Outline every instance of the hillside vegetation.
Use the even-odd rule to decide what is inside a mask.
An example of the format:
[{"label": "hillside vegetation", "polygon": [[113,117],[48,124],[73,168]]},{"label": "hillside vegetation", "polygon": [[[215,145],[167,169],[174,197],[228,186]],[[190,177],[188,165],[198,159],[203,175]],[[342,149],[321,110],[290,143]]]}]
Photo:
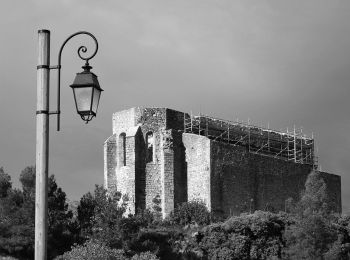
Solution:
[{"label": "hillside vegetation", "polygon": [[[136,215],[125,216],[126,206],[121,201],[123,194],[117,193],[110,194],[100,186],[96,185],[94,192],[85,194],[81,199],[74,213],[68,205],[64,191],[57,184],[53,175],[49,179],[49,203],[48,258],[58,260],[79,259],[113,259],[151,260],[160,259],[268,259],[350,259],[350,217],[332,213],[325,191],[326,186],[318,172],[311,172],[305,184],[305,189],[298,202],[288,201],[287,212],[271,212],[257,211],[251,214],[246,213],[239,216],[218,217],[212,215],[201,201],[193,201],[178,205],[166,220],[160,219],[161,203],[159,196],[153,200],[154,205],[150,210],[139,211]],[[22,172],[20,178],[22,189],[12,188],[10,176],[0,167],[0,259],[34,259],[35,167],[27,167]]]}]

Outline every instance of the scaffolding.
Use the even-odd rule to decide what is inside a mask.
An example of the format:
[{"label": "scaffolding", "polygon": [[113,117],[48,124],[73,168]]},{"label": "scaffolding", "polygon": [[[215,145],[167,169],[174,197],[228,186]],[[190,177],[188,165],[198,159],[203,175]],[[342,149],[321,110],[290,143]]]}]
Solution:
[{"label": "scaffolding", "polygon": [[265,128],[253,125],[250,123],[249,118],[247,123],[236,121],[232,121],[215,118],[208,116],[199,114],[198,116],[195,116],[191,114],[184,113],[184,132],[205,136],[212,140],[227,143],[236,146],[244,147],[251,153],[263,155],[295,162],[296,163],[312,165],[317,170],[317,158],[314,152],[314,137],[307,137],[302,131],[302,129],[296,129],[294,125],[292,130],[287,129],[285,132],[273,130],[269,128]]}]

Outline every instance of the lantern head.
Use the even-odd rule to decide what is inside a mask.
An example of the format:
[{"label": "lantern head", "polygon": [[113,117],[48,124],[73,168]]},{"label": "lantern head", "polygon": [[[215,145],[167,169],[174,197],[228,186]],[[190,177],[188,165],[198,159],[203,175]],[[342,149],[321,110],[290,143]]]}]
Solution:
[{"label": "lantern head", "polygon": [[97,77],[94,73],[90,72],[91,66],[86,62],[85,66],[81,67],[85,70],[77,74],[72,85],[69,86],[73,89],[73,91],[77,112],[86,123],[92,120],[92,118],[96,116],[99,103],[100,96],[102,91],[103,91],[100,87]]}]

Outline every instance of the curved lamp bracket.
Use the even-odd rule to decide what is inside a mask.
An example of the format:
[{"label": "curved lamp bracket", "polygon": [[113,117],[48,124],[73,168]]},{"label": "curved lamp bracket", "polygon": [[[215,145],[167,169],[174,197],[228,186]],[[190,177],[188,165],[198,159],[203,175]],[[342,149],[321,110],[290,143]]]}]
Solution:
[{"label": "curved lamp bracket", "polygon": [[94,40],[95,44],[95,50],[91,55],[87,57],[83,57],[82,54],[87,52],[87,47],[83,45],[78,48],[77,53],[80,59],[85,60],[86,64],[84,65],[89,65],[89,60],[93,58],[96,54],[98,50],[98,43],[96,37],[92,34],[88,32],[84,31],[79,31],[69,36],[63,43],[60,48],[58,56],[58,65],[56,66],[51,67],[51,69],[58,69],[57,88],[57,111],[53,112],[50,113],[53,114],[57,114],[57,131],[60,131],[60,89],[61,69],[61,57],[63,49],[68,41],[72,38],[78,35],[84,34],[89,36]]}]

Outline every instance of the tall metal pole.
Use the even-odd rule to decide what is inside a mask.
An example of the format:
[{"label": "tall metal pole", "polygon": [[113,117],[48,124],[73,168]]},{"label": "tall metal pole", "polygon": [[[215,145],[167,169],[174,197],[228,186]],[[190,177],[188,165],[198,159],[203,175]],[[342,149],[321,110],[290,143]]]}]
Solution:
[{"label": "tall metal pole", "polygon": [[46,260],[47,256],[47,206],[48,176],[49,139],[49,76],[50,54],[50,31],[46,30],[38,30],[38,55],[37,78],[37,100],[36,123],[36,190],[35,213],[35,260]]}]

